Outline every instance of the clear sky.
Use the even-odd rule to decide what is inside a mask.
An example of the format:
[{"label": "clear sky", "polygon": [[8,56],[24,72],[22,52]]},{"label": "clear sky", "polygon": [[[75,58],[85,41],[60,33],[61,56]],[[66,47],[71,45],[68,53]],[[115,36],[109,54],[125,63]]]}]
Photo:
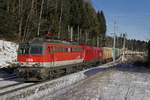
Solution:
[{"label": "clear sky", "polygon": [[125,32],[128,34],[128,38],[134,38],[140,40],[146,40],[146,41],[150,40],[150,0],[92,0],[92,2],[96,10],[103,10],[106,17],[107,25],[107,34],[109,35],[114,32],[114,22],[116,21],[117,24],[116,25],[118,35],[123,32]]}]

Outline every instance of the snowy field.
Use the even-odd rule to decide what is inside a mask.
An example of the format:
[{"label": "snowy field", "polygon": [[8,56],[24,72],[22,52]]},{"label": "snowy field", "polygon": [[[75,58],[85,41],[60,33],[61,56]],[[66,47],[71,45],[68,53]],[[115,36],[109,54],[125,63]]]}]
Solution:
[{"label": "snowy field", "polygon": [[0,40],[0,68],[9,66],[11,64],[15,62],[16,61],[17,51],[16,53],[18,46],[16,43],[14,43],[7,41]]},{"label": "snowy field", "polygon": [[47,95],[41,96],[38,100],[81,100],[150,100],[150,70],[143,67],[134,66],[132,65],[124,64],[122,65],[118,65],[115,69],[100,73],[99,73],[94,76],[88,78],[78,83],[72,85],[68,87]]}]

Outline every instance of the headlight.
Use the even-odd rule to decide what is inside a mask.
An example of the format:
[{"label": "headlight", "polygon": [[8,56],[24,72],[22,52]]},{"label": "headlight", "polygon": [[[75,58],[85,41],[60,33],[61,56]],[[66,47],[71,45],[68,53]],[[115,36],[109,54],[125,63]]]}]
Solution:
[{"label": "headlight", "polygon": [[31,58],[26,59],[27,62],[33,62],[33,59]]}]

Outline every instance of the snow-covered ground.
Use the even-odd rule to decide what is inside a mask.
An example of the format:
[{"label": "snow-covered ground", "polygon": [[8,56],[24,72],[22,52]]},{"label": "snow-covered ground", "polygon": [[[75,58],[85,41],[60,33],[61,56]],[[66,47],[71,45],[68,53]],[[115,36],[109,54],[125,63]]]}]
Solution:
[{"label": "snow-covered ground", "polygon": [[[55,93],[57,91],[62,92],[60,93],[64,92],[63,89],[66,91],[66,89],[71,89],[70,88],[69,85],[70,86],[75,86],[71,84],[75,84],[82,80],[83,80],[91,75],[91,71],[89,70],[92,70],[93,72],[92,75],[95,73],[95,74],[99,72],[100,70],[100,72],[105,70],[106,68],[104,67],[107,67],[114,64],[115,63],[109,63],[109,64],[97,67],[96,66],[96,70],[97,71],[93,71],[95,69],[95,68],[88,69],[83,71],[79,72],[69,75],[64,76],[54,80],[46,82],[30,87],[23,90],[20,90],[6,95],[0,96],[0,100],[3,99],[1,100],[9,99],[13,100],[13,99],[17,100],[22,99],[35,100],[47,95]],[[51,96],[57,95],[58,94],[55,94]],[[101,69],[102,67],[102,71]],[[68,87],[69,87],[69,88],[66,88]]]},{"label": "snow-covered ground", "polygon": [[[86,77],[82,74],[84,73],[78,72],[80,73],[77,73],[65,76],[51,81],[46,82],[36,85],[33,86],[22,90],[19,90],[15,92],[1,96],[0,95],[0,100],[10,100],[8,99],[15,100],[26,99],[31,100],[42,97],[42,96],[47,95],[50,93],[52,93],[66,87],[67,86],[68,86],[85,78]],[[29,96],[27,96],[30,95],[30,93],[33,95]],[[29,94],[27,95],[25,94]]]},{"label": "snow-covered ground", "polygon": [[19,46],[15,43],[7,41],[0,40],[0,68],[9,66],[11,64],[15,62],[16,60],[17,52],[16,52],[18,47]]},{"label": "snow-covered ground", "polygon": [[77,83],[67,87],[54,92],[40,97],[38,100],[81,100],[150,100],[150,70],[143,67],[138,67],[131,65],[125,64],[127,65],[122,64],[124,65],[120,65],[116,68],[112,70],[107,71],[103,73],[103,72],[96,75],[88,78]]},{"label": "snow-covered ground", "polygon": [[[40,89],[38,87],[34,94],[24,98],[24,99],[31,100],[81,100],[150,100],[150,73],[150,69],[146,69],[145,67],[140,66],[136,66],[132,64],[118,64],[117,67],[113,68],[108,68],[111,70],[104,70],[111,64],[107,64],[107,65],[100,66],[95,68],[93,68],[70,75],[63,77],[53,81],[54,84],[49,87],[48,86],[46,90],[39,91]],[[97,73],[96,75],[92,73]]]}]

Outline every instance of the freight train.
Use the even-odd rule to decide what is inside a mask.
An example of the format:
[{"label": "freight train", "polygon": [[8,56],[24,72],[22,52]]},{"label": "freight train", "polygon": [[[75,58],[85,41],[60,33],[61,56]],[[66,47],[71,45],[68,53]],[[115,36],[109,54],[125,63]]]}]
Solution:
[{"label": "freight train", "polygon": [[97,64],[102,63],[104,63],[108,61],[111,61],[113,56],[115,56],[117,58],[122,54],[120,49],[115,49],[107,47],[96,47],[85,45],[80,45],[76,43],[74,43],[58,40],[44,39],[40,38],[36,38],[34,39],[28,43],[21,43],[19,46],[17,58],[18,63],[19,61],[19,66],[17,70],[17,74],[18,76],[23,78],[26,81],[40,81],[50,79],[52,79],[66,74],[71,73],[85,69]]}]

